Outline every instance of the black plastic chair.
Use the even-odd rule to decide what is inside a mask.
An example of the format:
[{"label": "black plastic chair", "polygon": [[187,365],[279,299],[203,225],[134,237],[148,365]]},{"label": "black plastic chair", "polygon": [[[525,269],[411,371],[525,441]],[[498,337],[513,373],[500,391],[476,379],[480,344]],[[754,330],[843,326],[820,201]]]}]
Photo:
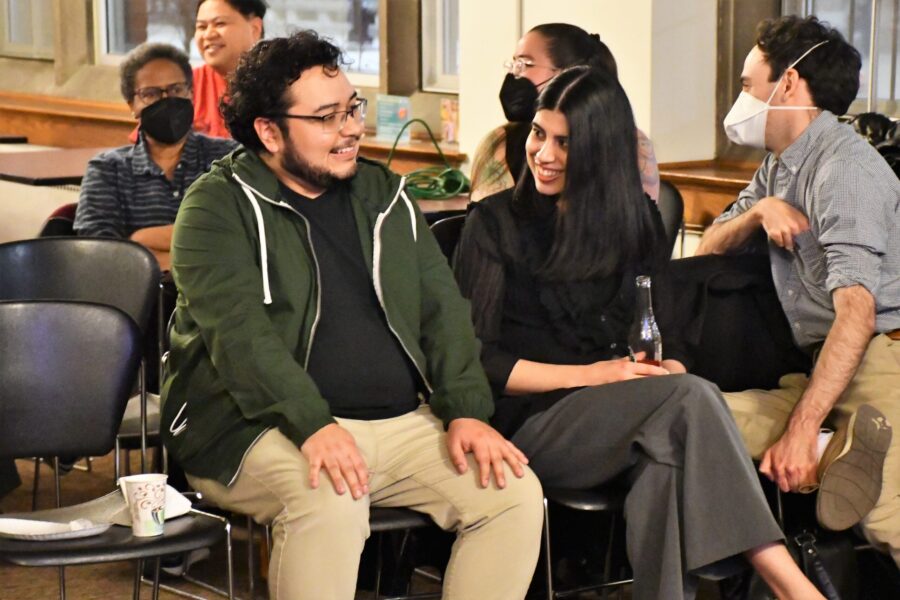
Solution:
[{"label": "black plastic chair", "polygon": [[[632,583],[634,579],[611,580],[611,563],[616,524],[621,519],[627,490],[616,483],[592,490],[574,490],[551,488],[544,488],[544,532],[543,536],[547,600],[554,600],[576,596],[589,591],[600,590],[604,591]],[[550,502],[571,510],[604,513],[609,516],[608,542],[604,559],[604,576],[601,582],[572,589],[560,590],[555,587],[551,547]]]},{"label": "black plastic chair", "polygon": [[[0,459],[67,454],[88,456],[107,454],[113,447],[140,357],[142,335],[133,319],[113,306],[80,302],[30,301],[22,302],[0,302]],[[159,556],[206,547],[227,538],[229,595],[232,589],[230,526],[225,519],[195,511],[166,523],[163,537],[133,539],[130,528],[115,526],[98,536],[58,541],[33,541],[0,539],[0,560],[22,566],[58,566],[60,570],[60,598],[65,598],[64,566],[125,560],[139,560],[134,593],[139,594],[141,560],[155,558],[154,598],[158,589]],[[35,513],[43,520],[66,522],[77,517],[77,506]]]},{"label": "black plastic chair", "polygon": [[451,216],[437,221],[429,227],[437,240],[440,247],[447,260],[452,263],[453,256],[461,234],[465,221],[465,213],[459,215]]},{"label": "black plastic chair", "polygon": [[82,456],[107,454],[112,448],[140,359],[140,331],[128,315],[113,307],[89,303],[42,301],[0,302],[0,457],[16,458],[65,454]]},{"label": "black plastic chair", "polygon": [[680,231],[682,234],[682,254],[683,252],[684,230],[684,203],[681,195],[677,188],[670,182],[663,180],[660,183],[660,192],[657,206],[661,215],[670,253],[671,254]]},{"label": "black plastic chair", "polygon": [[[132,318],[142,333],[147,331],[156,302],[160,277],[157,262],[151,253],[140,245],[126,240],[59,237],[49,237],[0,244],[0,300],[68,300],[98,303],[116,307]],[[139,391],[142,415],[146,415],[146,393],[144,367],[142,362],[139,377]],[[142,470],[146,461],[146,427],[142,427]],[[36,506],[40,461],[35,467],[34,502]],[[56,469],[57,489],[59,473]],[[57,507],[61,502],[57,496]]]}]

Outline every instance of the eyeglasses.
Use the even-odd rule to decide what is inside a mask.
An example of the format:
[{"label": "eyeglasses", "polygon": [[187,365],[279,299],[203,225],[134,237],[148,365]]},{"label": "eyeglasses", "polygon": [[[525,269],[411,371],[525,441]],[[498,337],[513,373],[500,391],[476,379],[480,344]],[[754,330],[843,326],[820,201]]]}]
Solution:
[{"label": "eyeglasses", "polygon": [[317,121],[321,123],[323,132],[329,133],[338,132],[342,130],[347,121],[348,117],[352,118],[358,123],[362,123],[365,118],[367,110],[367,99],[363,98],[359,98],[348,110],[341,111],[337,111],[324,115],[298,115],[286,113],[280,113],[268,115],[271,118],[289,118],[312,121]]},{"label": "eyeglasses", "polygon": [[154,86],[141,88],[136,90],[134,95],[138,97],[145,103],[152,104],[160,100],[163,96],[170,97],[174,96],[179,97],[188,97],[191,87],[187,82],[179,82],[163,87]]},{"label": "eyeglasses", "polygon": [[538,67],[548,69],[552,71],[557,71],[558,69],[549,65],[539,65],[527,59],[519,57],[508,60],[503,63],[503,66],[508,72],[513,74],[516,78],[520,78],[524,76],[524,72],[529,68],[534,67]]}]

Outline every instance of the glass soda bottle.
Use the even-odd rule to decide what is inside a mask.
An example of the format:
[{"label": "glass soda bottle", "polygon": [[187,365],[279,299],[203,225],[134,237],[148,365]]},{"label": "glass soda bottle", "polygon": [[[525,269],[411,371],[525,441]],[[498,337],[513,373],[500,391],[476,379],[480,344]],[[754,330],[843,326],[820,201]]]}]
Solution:
[{"label": "glass soda bottle", "polygon": [[662,342],[660,333],[654,316],[651,298],[651,277],[643,275],[636,277],[636,309],[635,318],[629,336],[629,346],[633,357],[643,351],[643,357],[639,359],[639,362],[660,366],[662,359]]}]

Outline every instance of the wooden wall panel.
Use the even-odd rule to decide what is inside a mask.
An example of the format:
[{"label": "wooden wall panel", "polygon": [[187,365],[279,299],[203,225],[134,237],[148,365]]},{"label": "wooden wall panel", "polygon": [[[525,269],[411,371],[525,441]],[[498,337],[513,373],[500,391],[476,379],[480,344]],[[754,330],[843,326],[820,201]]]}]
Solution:
[{"label": "wooden wall panel", "polygon": [[3,133],[24,135],[34,144],[71,148],[84,147],[118,146],[128,143],[127,137],[136,124],[128,107],[123,103],[95,102],[56,97],[6,92],[0,92],[0,129]]},{"label": "wooden wall panel", "polygon": [[[94,102],[53,97],[5,92],[0,91],[0,133],[28,136],[29,143],[66,148],[118,146],[128,144],[128,136],[136,124],[127,106],[123,103]],[[414,169],[443,164],[431,143],[414,139],[408,144],[399,144],[391,165],[395,171],[404,174]],[[392,145],[368,135],[362,142],[361,155],[385,162]],[[459,152],[457,144],[441,144],[443,154],[452,166],[459,167],[467,158],[465,154]]]}]

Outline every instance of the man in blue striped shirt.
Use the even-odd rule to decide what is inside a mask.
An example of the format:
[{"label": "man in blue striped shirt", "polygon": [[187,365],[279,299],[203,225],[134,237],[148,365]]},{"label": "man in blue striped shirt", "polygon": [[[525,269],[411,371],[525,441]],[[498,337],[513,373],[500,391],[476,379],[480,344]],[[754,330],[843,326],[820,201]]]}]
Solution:
[{"label": "man in blue striped shirt", "polygon": [[177,48],[164,44],[143,44],[131,52],[121,66],[121,93],[140,122],[140,135],[137,143],[101,153],[89,162],[82,184],[74,226],[77,235],[126,238],[139,242],[153,252],[163,270],[168,270],[172,225],[185,192],[195,179],[207,171],[213,161],[225,155],[237,146],[235,141],[208,137],[190,130],[193,117],[192,92],[192,70],[187,56]]}]

